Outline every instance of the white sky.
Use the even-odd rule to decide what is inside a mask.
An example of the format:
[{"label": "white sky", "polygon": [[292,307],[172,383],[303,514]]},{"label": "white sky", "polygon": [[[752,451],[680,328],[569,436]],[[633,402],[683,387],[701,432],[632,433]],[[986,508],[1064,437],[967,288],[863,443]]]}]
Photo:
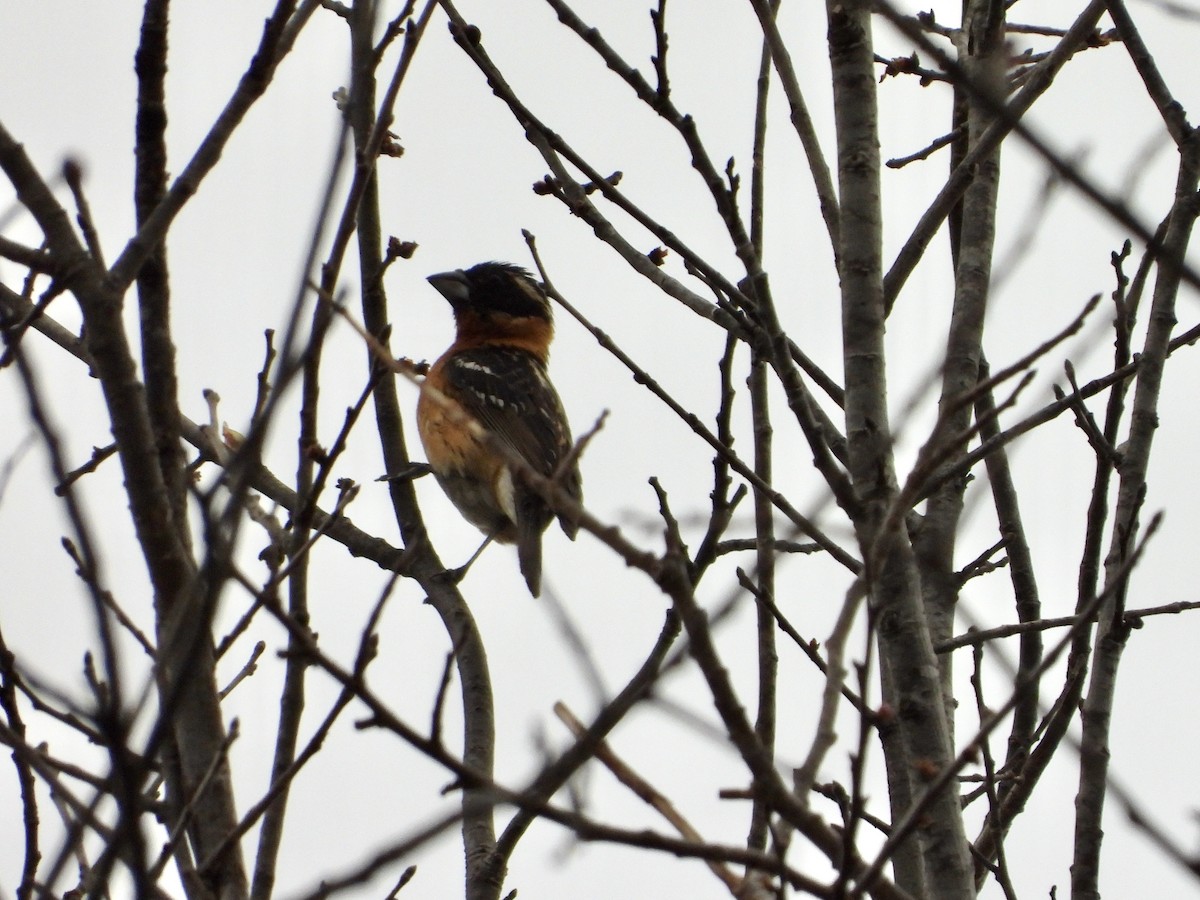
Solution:
[{"label": "white sky", "polygon": [[[417,255],[387,275],[397,354],[432,360],[450,339],[450,314],[424,276],[491,258],[531,264],[519,229],[533,231],[557,287],[702,418],[711,418],[721,337],[640,279],[554,200],[531,193],[546,167],[435,15],[395,111],[404,157],[380,164],[386,231],[421,244]],[[332,14],[320,12],[170,234],[172,286],[183,411],[204,421],[203,388],[222,395],[221,417],[242,429],[252,407],[265,327],[284,327],[338,127],[332,93],[346,82],[346,29]],[[88,194],[111,262],[131,231],[133,68],[140,5],[63,1],[0,6],[0,118],[46,174],[70,154],[85,165]],[[737,281],[736,260],[682,145],[536,0],[500,4],[462,0],[460,11],[480,27],[487,50],[532,109],[601,171],[623,170],[622,190]],[[609,408],[612,413],[583,463],[587,506],[652,550],[660,546],[648,476],[659,476],[681,515],[706,511],[711,454],[563,312],[551,369],[578,433]],[[295,786],[278,881],[282,898],[344,872],[456,803],[436,794],[449,778],[391,737],[352,729],[353,711]],[[462,585],[487,643],[498,713],[497,779],[519,787],[539,766],[541,739],[561,748],[567,738],[549,709],[560,698],[586,719],[597,703],[545,605],[528,598],[510,549],[489,548]],[[1195,847],[1198,618],[1155,618],[1129,640],[1115,712],[1112,773],[1186,847]],[[90,609],[58,544],[66,524],[49,496],[42,453],[20,456],[0,503],[0,627],[16,655],[52,685],[82,697],[81,654],[90,644]],[[1169,204],[1175,154],[1147,143],[1161,128],[1122,47],[1080,55],[1036,108],[1032,121],[1113,191],[1140,177],[1132,204],[1152,228]],[[987,350],[996,368],[1018,357],[1072,319],[1089,295],[1113,289],[1108,257],[1125,236],[1063,187],[1030,248],[1005,275],[993,301]],[[771,144],[767,264],[785,323],[801,347],[838,377],[840,343],[836,284],[808,176],[778,90]],[[735,156],[748,184],[751,104],[759,51],[750,5],[697,0],[668,6],[675,103],[694,114],[715,160]],[[1183,351],[1169,365],[1146,510],[1168,512],[1130,591],[1130,608],[1196,599],[1192,565],[1197,525],[1196,351]],[[553,528],[546,542],[546,579],[584,634],[611,692],[620,688],[651,647],[665,610],[662,594],[586,535],[572,546]],[[180,1],[173,6],[168,97],[172,170],[178,173],[228,97],[252,52],[270,3]],[[524,898],[719,897],[724,890],[701,864],[608,845],[573,846],[557,826],[535,825],[516,852],[507,882]],[[1092,456],[1080,433],[1064,417],[1017,446],[1014,464],[1047,617],[1070,614]],[[611,744],[712,840],[743,842],[749,807],[716,798],[718,788],[745,786],[735,754],[658,707],[645,706],[615,731]],[[936,364],[949,310],[948,249],[940,237],[900,298],[888,335],[896,421],[914,395],[921,401],[902,431],[902,474],[931,422],[932,397],[915,394]],[[448,644],[439,620],[405,584],[389,604],[371,683],[412,723],[426,723]],[[1022,898],[1068,891],[1076,759],[1066,750],[1015,827],[1008,850]],[[222,667],[226,679],[240,669],[254,638],[270,643],[257,673],[226,704],[242,728],[232,756],[243,808],[265,787],[273,738],[281,632],[263,618]],[[315,551],[313,623],[329,653],[351,660],[360,627],[385,577],[332,543]],[[31,336],[28,341],[73,465],[110,440],[95,385],[73,360]],[[108,584],[149,629],[149,593],[131,537],[115,462],[84,482],[84,497],[104,545]],[[1195,895],[1197,890],[1109,808],[1102,891],[1110,897]],[[880,87],[884,158],[911,154],[946,129],[948,89],[891,78]],[[825,638],[848,581],[834,563],[814,556],[782,563],[779,603],[806,637]],[[813,4],[785,3],[782,21],[827,152],[832,148],[822,12]],[[1196,23],[1133,1],[1131,8],[1183,106],[1199,117],[1194,55]],[[781,637],[781,764],[792,765],[806,752],[821,687],[817,674]],[[377,446],[365,425],[334,472],[364,485],[349,515],[363,529],[397,541]],[[945,175],[941,156],[885,175],[888,261]],[[649,77],[653,39],[645,2],[581,0],[575,8]],[[844,538],[781,402],[776,405],[778,487]],[[343,327],[326,347],[323,432],[331,441],[366,374],[359,340]],[[997,259],[1007,259],[1045,176],[1026,150],[1007,143]],[[1042,367],[1017,410],[1043,405],[1069,356],[1085,381],[1106,372],[1110,338],[1094,328]],[[461,888],[461,845],[455,831],[411,859],[419,868],[404,900],[450,897]],[[589,813],[622,826],[669,829],[604,771],[588,769]],[[428,479],[419,489],[436,546],[449,564],[467,559],[479,539]],[[0,768],[0,897],[10,897],[20,868],[13,769]],[[719,636],[747,705],[753,698],[753,610],[746,601]],[[965,588],[962,625],[1012,620],[1007,576],[1002,572]],[[0,462],[31,435],[14,378],[0,378]],[[982,474],[958,560],[963,565],[995,539]],[[702,679],[687,667],[666,681],[665,695],[716,725]],[[1077,4],[1020,2],[1010,20],[1066,26]],[[280,420],[267,459],[285,481],[295,468],[293,420]],[[728,559],[705,578],[705,600],[725,599],[734,566],[753,563]],[[313,674],[308,709],[314,726],[336,693],[327,678]],[[11,194],[0,187],[3,233],[36,243],[29,221],[10,217]],[[58,752],[85,753],[59,731],[32,734]],[[402,870],[399,865],[353,896],[381,896]],[[878,751],[871,762],[876,811],[886,816]],[[904,48],[881,22],[876,51],[889,55]],[[823,778],[845,778],[845,749],[830,755]],[[1183,293],[1181,329],[1197,321],[1195,295]],[[817,855],[799,846],[791,864],[822,871]],[[991,668],[992,704],[1003,702],[1003,669]],[[50,313],[75,327],[69,299],[58,299]],[[447,742],[457,742],[455,703],[449,704]],[[248,567],[262,540],[246,528]],[[632,228],[633,243],[650,251],[657,242]],[[939,19],[951,23],[956,4],[938,3]],[[0,262],[0,278],[15,288],[13,265]],[[686,278],[678,257],[668,257],[668,272]],[[416,393],[401,386],[410,414]]]}]

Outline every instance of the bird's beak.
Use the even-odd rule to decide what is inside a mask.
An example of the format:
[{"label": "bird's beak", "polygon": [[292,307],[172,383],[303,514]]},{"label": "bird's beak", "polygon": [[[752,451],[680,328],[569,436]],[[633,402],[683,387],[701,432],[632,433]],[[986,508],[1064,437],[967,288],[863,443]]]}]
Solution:
[{"label": "bird's beak", "polygon": [[469,300],[469,286],[466,273],[461,269],[431,275],[426,279],[451,305],[456,310]]}]

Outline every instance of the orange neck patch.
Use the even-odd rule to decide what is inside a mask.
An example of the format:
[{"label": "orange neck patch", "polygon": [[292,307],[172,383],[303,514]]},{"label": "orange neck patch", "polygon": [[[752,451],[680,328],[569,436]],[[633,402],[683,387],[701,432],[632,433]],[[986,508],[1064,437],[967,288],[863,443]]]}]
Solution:
[{"label": "orange neck patch", "polygon": [[553,337],[553,325],[541,317],[516,317],[503,314],[495,314],[485,317],[472,312],[464,312],[456,316],[457,335],[455,345],[459,350],[485,346],[503,346],[525,350],[545,364],[548,359],[550,343]]}]

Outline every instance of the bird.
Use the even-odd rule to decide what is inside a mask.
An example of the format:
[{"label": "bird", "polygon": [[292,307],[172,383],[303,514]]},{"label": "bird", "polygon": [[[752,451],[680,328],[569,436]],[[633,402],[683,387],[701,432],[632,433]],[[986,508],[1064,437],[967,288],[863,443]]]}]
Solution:
[{"label": "bird", "polygon": [[[514,455],[541,476],[556,479],[558,486],[577,504],[582,498],[581,476],[564,407],[548,375],[549,348],[554,332],[552,309],[547,294],[527,270],[512,264],[492,261],[429,276],[427,280],[450,304],[457,329],[453,343],[429,368],[417,404],[417,427],[430,468],[443,490],[465,518],[487,536],[480,551],[491,541],[517,545],[519,568],[533,597],[540,595],[542,563],[542,535],[556,515],[544,498],[516,473],[510,459]],[[560,525],[569,538],[575,540],[579,524],[568,515],[558,514]],[[488,432],[486,436],[470,425],[471,419]]]}]

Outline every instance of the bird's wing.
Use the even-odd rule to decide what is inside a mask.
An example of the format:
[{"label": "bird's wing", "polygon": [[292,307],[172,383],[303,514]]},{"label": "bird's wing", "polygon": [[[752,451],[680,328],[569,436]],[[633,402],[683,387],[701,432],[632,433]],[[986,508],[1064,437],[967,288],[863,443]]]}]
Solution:
[{"label": "bird's wing", "polygon": [[452,393],[470,414],[541,475],[551,477],[571,449],[571,437],[561,402],[539,361],[524,350],[501,347],[480,347],[460,352],[451,359],[445,372]]}]

